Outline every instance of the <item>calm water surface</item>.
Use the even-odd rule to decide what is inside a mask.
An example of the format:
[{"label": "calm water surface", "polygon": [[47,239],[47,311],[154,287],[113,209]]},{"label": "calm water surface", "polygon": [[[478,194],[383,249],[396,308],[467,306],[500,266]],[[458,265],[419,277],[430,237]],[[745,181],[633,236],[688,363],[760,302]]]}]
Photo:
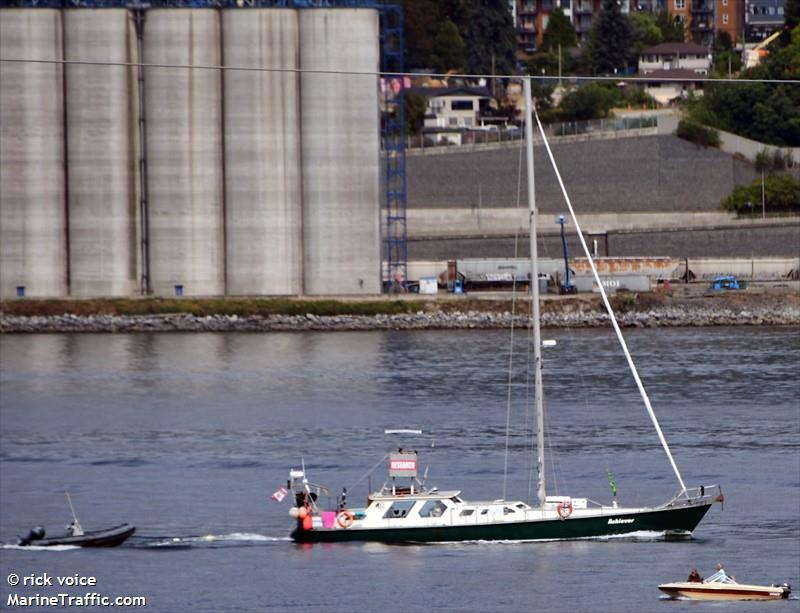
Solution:
[{"label": "calm water surface", "polygon": [[[297,546],[289,541],[288,500],[278,505],[269,496],[304,459],[310,479],[339,490],[354,483],[398,441],[382,434],[386,427],[421,427],[427,434],[413,441],[423,466],[429,465],[429,485],[462,490],[464,498],[498,498],[502,495],[510,336],[504,331],[240,334],[68,335],[11,335],[0,337],[0,536],[0,608],[6,608],[8,595],[101,593],[110,596],[145,595],[149,611],[535,611],[723,611],[800,610],[798,599],[780,603],[685,603],[660,600],[657,583],[684,578],[693,565],[708,575],[719,560],[741,580],[765,583],[787,580],[800,590],[800,331],[796,328],[717,328],[629,331],[628,341],[687,485],[722,483],[726,498],[724,510],[716,504],[689,542],[635,539],[538,543],[477,543],[412,546],[368,544]],[[657,505],[679,488],[610,331],[546,331],[559,344],[545,353],[549,492],[610,501],[606,470],[613,471],[622,503]],[[70,491],[85,529],[128,521],[139,527],[136,537],[115,550],[22,550],[9,544],[37,523],[56,533],[70,520],[63,490]],[[508,497],[530,498],[530,413],[526,404],[524,333],[517,333],[513,367]],[[96,576],[95,588],[29,588],[7,586],[7,575],[34,573]],[[364,500],[368,478],[349,495],[353,505]],[[371,477],[374,487],[386,476],[382,465]]]}]

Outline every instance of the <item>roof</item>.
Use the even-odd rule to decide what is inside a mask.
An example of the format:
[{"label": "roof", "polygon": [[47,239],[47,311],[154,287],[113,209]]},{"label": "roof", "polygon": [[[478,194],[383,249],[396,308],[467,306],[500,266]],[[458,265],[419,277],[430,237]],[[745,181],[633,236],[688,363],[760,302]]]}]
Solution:
[{"label": "roof", "polygon": [[412,87],[405,90],[412,94],[426,98],[437,97],[462,96],[472,96],[484,98],[489,98],[490,94],[487,88],[483,87],[453,87],[447,88],[425,87]]},{"label": "roof", "polygon": [[707,55],[709,50],[705,47],[691,43],[667,42],[643,49],[639,55],[675,55],[680,53],[693,54],[698,54]]},{"label": "roof", "polygon": [[684,81],[699,81],[705,79],[705,75],[691,70],[683,69],[676,69],[666,70],[660,69],[654,71],[645,73],[640,76],[645,79],[672,79]]}]

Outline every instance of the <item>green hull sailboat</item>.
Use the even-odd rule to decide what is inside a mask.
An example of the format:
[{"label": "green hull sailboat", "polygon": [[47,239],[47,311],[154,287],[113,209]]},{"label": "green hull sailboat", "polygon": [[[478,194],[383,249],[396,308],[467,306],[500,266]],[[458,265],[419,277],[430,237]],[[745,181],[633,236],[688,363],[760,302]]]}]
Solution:
[{"label": "green hull sailboat", "polygon": [[[390,481],[368,496],[366,507],[348,508],[345,491],[334,509],[325,509],[318,502],[319,495],[327,490],[308,481],[304,470],[291,470],[287,487],[294,495],[290,515],[297,523],[290,536],[299,543],[366,541],[390,543],[476,541],[529,541],[592,538],[657,533],[670,537],[686,537],[692,533],[714,502],[723,502],[721,490],[716,484],[687,489],[675,463],[620,330],[582,234],[540,122],[536,120],[585,253],[617,336],[648,413],[680,485],[680,491],[666,503],[655,507],[626,507],[598,504],[586,498],[546,495],[544,474],[544,417],[541,360],[542,341],[540,331],[536,228],[537,217],[533,176],[533,130],[530,79],[525,79],[528,197],[531,228],[530,234],[533,347],[538,481],[536,506],[518,500],[468,501],[461,499],[459,491],[440,491],[417,479],[417,452],[399,450],[388,455]],[[397,485],[397,478],[410,480],[405,488]],[[386,433],[422,434],[418,430]]]}]

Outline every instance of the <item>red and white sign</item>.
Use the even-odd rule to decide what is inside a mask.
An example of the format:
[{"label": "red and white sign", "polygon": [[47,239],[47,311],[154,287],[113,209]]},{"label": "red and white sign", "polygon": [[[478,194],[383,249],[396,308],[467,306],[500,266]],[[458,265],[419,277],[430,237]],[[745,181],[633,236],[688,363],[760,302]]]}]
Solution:
[{"label": "red and white sign", "polygon": [[406,460],[396,460],[392,459],[394,460],[390,460],[390,470],[416,471],[416,459]]},{"label": "red and white sign", "polygon": [[281,486],[278,490],[273,493],[271,497],[275,502],[281,502],[285,498],[288,493],[286,489]]}]

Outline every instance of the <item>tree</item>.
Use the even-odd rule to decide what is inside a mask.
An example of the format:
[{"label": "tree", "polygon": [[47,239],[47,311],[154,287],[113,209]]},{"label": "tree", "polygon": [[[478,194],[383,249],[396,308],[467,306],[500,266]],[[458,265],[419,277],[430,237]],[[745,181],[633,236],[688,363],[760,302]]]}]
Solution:
[{"label": "tree", "polygon": [[404,54],[406,69],[431,68],[433,64],[433,42],[440,22],[438,5],[436,0],[401,0],[403,12]]},{"label": "tree", "polygon": [[793,33],[800,23],[800,0],[785,0],[784,15],[785,20],[784,25],[784,29],[781,35],[780,40],[782,46],[789,46],[792,42]]},{"label": "tree", "polygon": [[577,37],[575,29],[569,18],[565,16],[561,8],[557,7],[552,11],[543,35],[542,50],[558,53],[559,44],[563,53],[568,49],[577,46]]},{"label": "tree", "polygon": [[637,64],[639,56],[642,50],[648,47],[654,46],[662,42],[663,36],[661,30],[658,25],[656,17],[651,14],[640,12],[635,12],[630,14],[630,20],[633,27],[633,38],[631,46],[631,52],[629,60],[632,64]]},{"label": "tree", "polygon": [[595,21],[590,32],[588,50],[590,59],[594,72],[600,74],[607,74],[626,71],[633,39],[633,28],[628,17],[622,14],[616,0],[603,0],[601,12]]},{"label": "tree", "polygon": [[533,55],[528,61],[526,65],[528,74],[534,76],[546,75],[551,76],[557,75],[558,69],[558,54],[550,52],[541,52]]},{"label": "tree", "polygon": [[662,42],[685,42],[686,37],[685,24],[679,18],[672,18],[666,10],[658,12],[656,18],[656,22],[662,34]]},{"label": "tree", "polygon": [[457,26],[467,49],[466,63],[468,72],[472,74],[510,74],[514,71],[516,44],[516,35],[511,14],[506,0],[441,0],[441,7],[444,15],[452,20]]},{"label": "tree", "polygon": [[451,70],[463,70],[465,66],[466,50],[466,46],[459,33],[457,26],[447,18],[439,28],[434,40],[432,58],[436,72],[445,73]]},{"label": "tree", "polygon": [[405,59],[407,68],[430,68],[436,65],[437,59],[448,56],[444,49],[440,47],[438,54],[434,51],[435,42],[441,31],[443,22],[448,20],[456,25],[461,41],[465,44],[465,65],[467,72],[474,74],[489,74],[493,71],[498,74],[512,74],[515,66],[516,36],[510,11],[506,0],[400,0],[403,8],[404,22]]},{"label": "tree", "polygon": [[[748,82],[734,85],[712,84],[706,88],[704,97],[693,105],[691,113],[697,120],[711,125],[717,128],[735,133],[757,141],[782,146],[800,146],[800,91],[799,87],[786,83],[758,83]],[[761,64],[742,75],[752,80],[791,80],[797,78],[797,68],[800,64],[800,27],[795,27],[791,44],[770,54]]]},{"label": "tree", "polygon": [[560,104],[563,118],[570,120],[586,120],[607,117],[614,104],[616,97],[613,84],[611,87],[594,82],[589,82],[566,94],[562,99]]},{"label": "tree", "polygon": [[412,93],[407,90],[403,90],[404,94],[404,113],[406,134],[418,134],[421,130],[424,124],[424,117],[427,110],[427,103],[424,97]]}]

